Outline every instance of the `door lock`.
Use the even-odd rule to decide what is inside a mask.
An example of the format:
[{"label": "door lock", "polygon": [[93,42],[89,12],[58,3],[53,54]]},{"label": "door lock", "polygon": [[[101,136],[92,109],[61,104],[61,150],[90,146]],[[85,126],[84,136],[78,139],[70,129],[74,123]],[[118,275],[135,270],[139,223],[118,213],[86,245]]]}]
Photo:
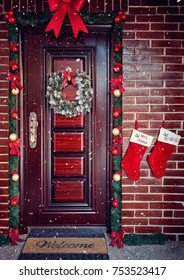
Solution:
[{"label": "door lock", "polygon": [[29,143],[31,148],[35,148],[37,144],[37,130],[38,124],[37,117],[36,113],[32,112],[31,111],[29,118]]}]

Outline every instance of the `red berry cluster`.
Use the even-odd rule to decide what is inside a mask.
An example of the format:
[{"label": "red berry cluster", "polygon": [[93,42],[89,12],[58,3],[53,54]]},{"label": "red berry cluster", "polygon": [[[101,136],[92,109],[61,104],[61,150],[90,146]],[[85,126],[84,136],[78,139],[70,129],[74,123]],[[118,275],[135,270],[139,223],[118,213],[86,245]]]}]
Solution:
[{"label": "red berry cluster", "polygon": [[122,63],[115,63],[114,66],[113,70],[115,71],[113,72],[117,72],[116,73],[121,71],[122,67]]},{"label": "red berry cluster", "polygon": [[11,43],[10,41],[10,50],[15,53],[18,52],[18,45],[15,43]]},{"label": "red berry cluster", "polygon": [[14,71],[18,70],[19,69],[19,65],[14,61],[11,61],[10,64],[10,69]]},{"label": "red berry cluster", "polygon": [[19,201],[19,198],[17,196],[13,196],[15,197],[12,197],[10,202],[11,206],[17,206]]},{"label": "red berry cluster", "polygon": [[125,20],[126,19],[126,15],[121,11],[118,11],[118,14],[115,16],[114,21],[116,23],[120,23],[120,22]]},{"label": "red berry cluster", "polygon": [[120,115],[122,111],[121,108],[115,108],[113,112],[113,116],[114,118],[118,118]]},{"label": "red berry cluster", "polygon": [[16,19],[14,15],[14,11],[11,10],[7,12],[4,16],[4,17],[10,24],[14,24],[16,21]]},{"label": "red berry cluster", "polygon": [[113,198],[112,203],[113,208],[114,208],[118,207],[119,203],[119,199],[117,198]]},{"label": "red berry cluster", "polygon": [[11,115],[13,119],[17,119],[19,116],[18,112],[16,111],[18,110],[11,110],[10,113],[11,111]]},{"label": "red berry cluster", "polygon": [[121,43],[122,42],[119,42],[115,44],[114,47],[114,52],[116,53],[120,51],[122,46]]}]

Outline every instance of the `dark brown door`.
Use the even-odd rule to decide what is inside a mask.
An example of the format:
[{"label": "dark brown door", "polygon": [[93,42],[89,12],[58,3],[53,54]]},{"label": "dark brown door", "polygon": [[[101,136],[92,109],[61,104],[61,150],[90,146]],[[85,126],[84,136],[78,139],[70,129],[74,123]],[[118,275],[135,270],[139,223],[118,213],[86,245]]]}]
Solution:
[{"label": "dark brown door", "polygon": [[[109,131],[110,119],[109,89],[110,49],[111,36],[110,27],[99,27],[89,27],[89,34],[81,34],[76,41],[71,33],[66,30],[59,39],[55,39],[52,33],[46,35],[43,28],[26,30],[22,31],[23,47],[24,85],[24,94],[20,107],[22,118],[22,127],[21,131],[24,137],[23,144],[24,148],[21,165],[22,173],[21,185],[22,189],[22,197],[21,214],[23,227],[30,226],[91,225],[105,226],[108,222],[109,186]],[[90,113],[71,118],[67,118],[53,112],[45,97],[49,73],[64,69],[69,66],[74,70],[79,68],[85,71],[91,78],[94,91],[93,105]],[[38,124],[37,133],[37,142],[35,147],[30,147],[30,137],[29,120],[32,113],[37,117]],[[71,85],[66,88],[65,94],[69,100],[75,99],[75,88]]]}]

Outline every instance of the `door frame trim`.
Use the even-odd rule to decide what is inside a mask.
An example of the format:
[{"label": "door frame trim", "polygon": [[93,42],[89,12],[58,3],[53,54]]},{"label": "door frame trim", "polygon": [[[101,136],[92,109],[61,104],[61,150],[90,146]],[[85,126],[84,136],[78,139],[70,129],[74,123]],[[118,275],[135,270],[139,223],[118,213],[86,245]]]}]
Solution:
[{"label": "door frame trim", "polygon": [[[27,232],[28,223],[27,222],[26,214],[24,210],[26,206],[24,199],[25,197],[25,178],[29,175],[24,171],[27,171],[28,154],[23,148],[25,144],[28,140],[25,135],[28,135],[28,127],[25,121],[25,117],[27,116],[26,101],[26,96],[25,91],[20,97],[18,104],[19,109],[20,113],[20,128],[19,126],[20,134],[20,138],[22,139],[22,143],[21,152],[22,156],[20,160],[20,186],[21,190],[20,209],[20,232],[22,233]],[[111,186],[112,170],[112,156],[109,152],[109,158],[107,161],[107,167],[106,174],[108,181],[107,194],[106,192],[107,198],[106,196],[107,201],[106,216],[106,225],[108,232],[110,229],[110,198],[112,194]],[[107,98],[107,108],[109,108],[108,115],[109,124],[107,127],[106,136],[107,134],[108,143],[106,143],[106,149],[109,150],[110,143],[112,143],[112,135],[111,133],[113,125],[112,116],[113,104],[111,94],[109,94],[109,98]],[[106,25],[97,25],[89,26],[87,30],[92,30],[94,29],[99,30],[104,28],[109,30],[112,29],[112,25],[108,24]],[[108,47],[110,48],[109,55],[109,63],[112,63],[113,59],[113,55],[111,50],[114,40],[112,35],[111,46]],[[109,64],[107,67],[108,77],[108,81],[112,75],[113,71]],[[19,43],[20,42],[25,40],[20,35],[20,39]],[[24,27],[19,30],[22,35]],[[24,76],[24,82],[28,78]],[[26,30],[28,29],[26,26]],[[26,87],[24,88],[26,91]],[[109,87],[110,89],[110,84]]]}]

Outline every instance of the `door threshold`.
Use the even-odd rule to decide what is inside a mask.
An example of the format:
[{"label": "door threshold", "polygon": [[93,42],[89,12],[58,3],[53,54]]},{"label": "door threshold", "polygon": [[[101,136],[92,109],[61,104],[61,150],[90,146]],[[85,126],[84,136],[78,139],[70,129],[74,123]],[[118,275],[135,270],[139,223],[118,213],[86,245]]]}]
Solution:
[{"label": "door threshold", "polygon": [[28,232],[28,236],[31,237],[56,237],[69,237],[73,238],[78,237],[85,237],[90,238],[88,237],[94,238],[92,237],[97,237],[101,238],[104,237],[107,232],[105,227],[96,227],[91,226],[87,227],[82,226],[76,227],[69,226],[69,227],[60,226],[52,227],[52,228],[47,226],[47,227],[40,226],[36,227],[35,226],[33,227],[29,227]]},{"label": "door threshold", "polygon": [[53,226],[52,228],[49,226],[28,226],[28,234],[29,232],[37,230],[35,231],[52,230],[81,230],[85,232],[86,231],[91,231],[93,233],[106,233],[107,231],[107,227],[105,226]]}]

